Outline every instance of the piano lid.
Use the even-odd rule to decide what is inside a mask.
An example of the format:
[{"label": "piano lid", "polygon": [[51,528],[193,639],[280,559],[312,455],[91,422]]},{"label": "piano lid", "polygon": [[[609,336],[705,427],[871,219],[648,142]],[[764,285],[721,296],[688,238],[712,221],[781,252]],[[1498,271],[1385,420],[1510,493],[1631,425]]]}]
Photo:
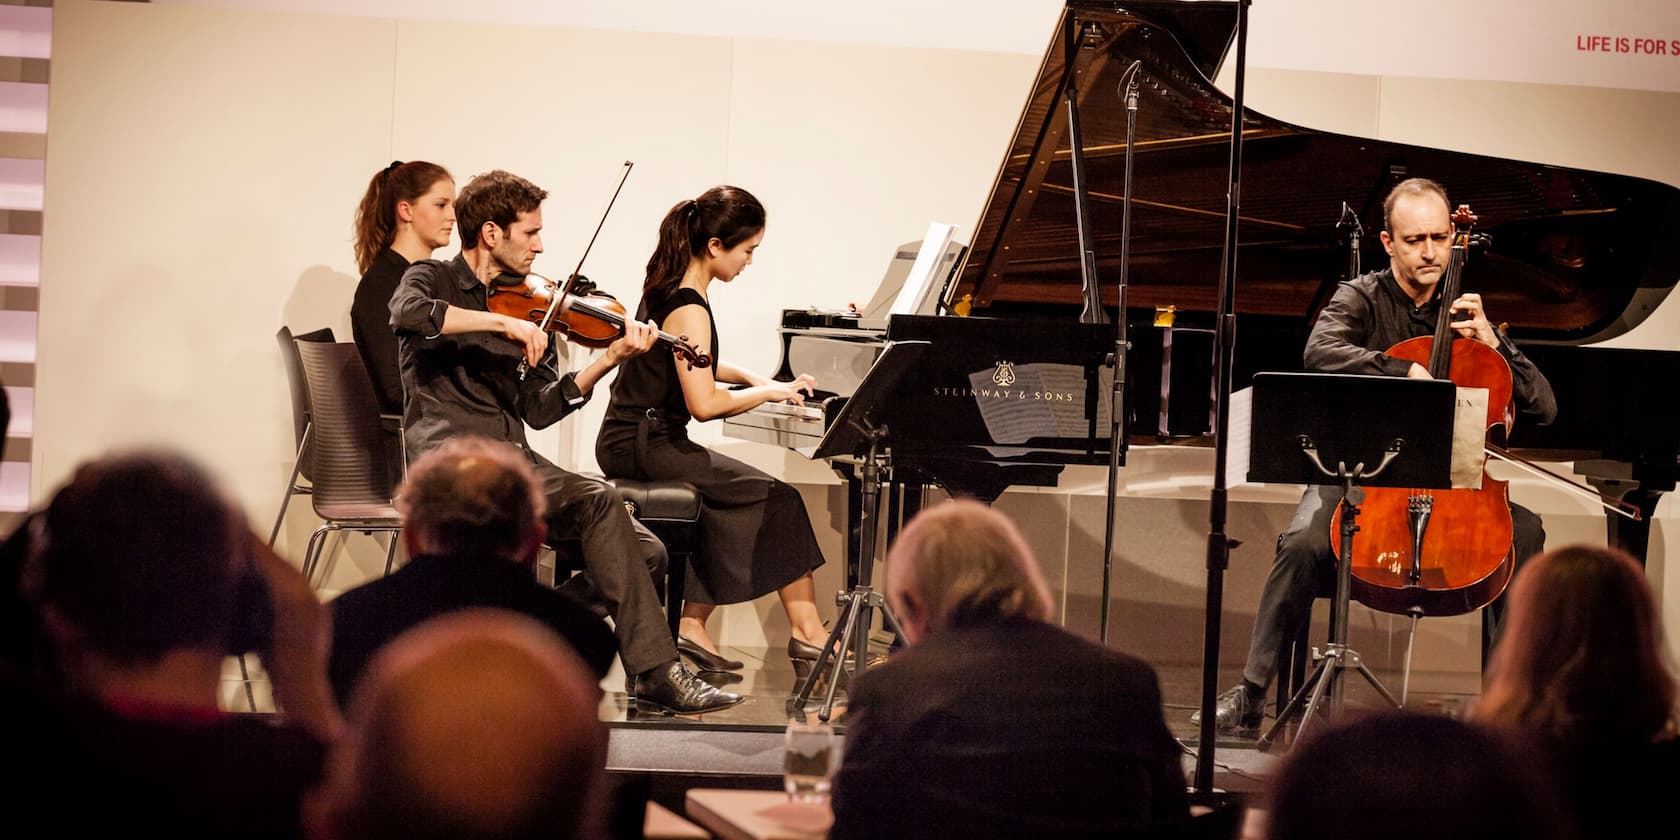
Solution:
[{"label": "piano lid", "polygon": [[[1094,238],[1104,302],[1114,307],[1119,267],[1126,112],[1117,86],[1133,59],[1143,62],[1137,123],[1128,306],[1211,313],[1216,309],[1227,192],[1231,100],[1208,81],[1234,40],[1236,4],[1221,2],[1072,2],[1067,3],[975,232],[968,258],[942,297],[948,304],[970,295],[973,314],[1077,318],[1081,298],[1064,91],[1071,70],[1080,110]],[[1680,278],[1680,250],[1673,246],[1672,231],[1680,227],[1680,189],[1644,179],[1332,134],[1288,124],[1249,110],[1246,117],[1236,305],[1238,313],[1310,319],[1346,273],[1346,238],[1335,226],[1344,200],[1358,213],[1364,227],[1363,262],[1367,269],[1387,265],[1380,243],[1381,203],[1392,184],[1421,175],[1444,183],[1454,204],[1469,204],[1492,239],[1491,249],[1473,256],[1464,285],[1482,294],[1519,340],[1573,343],[1599,341],[1625,332],[1653,311]],[[1076,48],[1071,69],[1065,51],[1069,30]]]}]

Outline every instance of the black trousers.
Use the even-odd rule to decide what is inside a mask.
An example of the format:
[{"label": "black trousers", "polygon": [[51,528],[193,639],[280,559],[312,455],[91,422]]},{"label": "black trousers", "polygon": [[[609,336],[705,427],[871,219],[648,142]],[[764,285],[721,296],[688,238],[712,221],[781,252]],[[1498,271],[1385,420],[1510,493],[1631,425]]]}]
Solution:
[{"label": "black trousers", "polygon": [[549,505],[547,520],[550,541],[577,540],[581,546],[582,561],[593,592],[612,617],[625,671],[635,675],[676,659],[677,655],[652,577],[663,574],[667,561],[666,549],[659,539],[629,515],[616,490],[604,481],[568,472],[533,454],[533,461]]},{"label": "black trousers", "polygon": [[[1246,682],[1265,688],[1276,675],[1278,653],[1284,639],[1293,637],[1304,622],[1310,620],[1313,598],[1335,593],[1338,559],[1330,546],[1330,521],[1341,500],[1341,486],[1323,485],[1307,488],[1288,529],[1278,537],[1278,551],[1261,596],[1243,676]],[[1545,536],[1541,520],[1535,513],[1511,503],[1514,558],[1517,569],[1530,557],[1543,550]],[[1505,598],[1503,594],[1487,607],[1488,639],[1496,640],[1503,618]]]},{"label": "black trousers", "polygon": [[685,594],[689,602],[714,605],[748,602],[790,584],[823,564],[824,560],[802,498],[796,489],[739,460],[715,452],[691,440],[683,427],[644,415],[630,421],[609,417],[600,430],[596,451],[601,468],[611,476],[645,480],[682,480],[695,486],[701,497],[701,551],[694,564]]}]

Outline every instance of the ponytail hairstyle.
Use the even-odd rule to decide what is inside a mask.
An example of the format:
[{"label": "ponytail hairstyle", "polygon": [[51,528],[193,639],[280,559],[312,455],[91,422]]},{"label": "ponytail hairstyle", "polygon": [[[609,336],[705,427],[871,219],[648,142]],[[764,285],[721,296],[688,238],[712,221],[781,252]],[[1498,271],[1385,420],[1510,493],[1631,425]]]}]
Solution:
[{"label": "ponytail hairstyle", "polygon": [[644,290],[644,301],[651,309],[666,300],[678,287],[692,258],[704,255],[711,239],[717,238],[725,249],[733,248],[764,229],[766,216],[763,206],[753,195],[741,188],[725,185],[709,189],[697,198],[680,202],[667,213],[660,225],[658,245],[648,262]]},{"label": "ponytail hairstyle", "polygon": [[397,228],[396,205],[401,202],[416,202],[440,180],[453,180],[449,172],[439,165],[422,161],[394,162],[374,175],[356,211],[354,244],[358,270],[365,273],[372,264],[378,253],[394,241]]}]

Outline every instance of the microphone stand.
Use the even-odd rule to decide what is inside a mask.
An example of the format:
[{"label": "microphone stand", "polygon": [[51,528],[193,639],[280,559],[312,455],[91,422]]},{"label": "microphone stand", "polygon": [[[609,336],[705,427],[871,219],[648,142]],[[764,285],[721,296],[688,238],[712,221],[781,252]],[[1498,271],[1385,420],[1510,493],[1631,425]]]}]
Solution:
[{"label": "microphone stand", "polygon": [[1204,795],[1212,793],[1216,727],[1214,711],[1220,643],[1223,577],[1232,543],[1224,531],[1227,511],[1228,427],[1235,333],[1234,292],[1240,206],[1240,179],[1242,158],[1248,10],[1251,0],[1237,0],[1236,60],[1229,165],[1228,202],[1224,248],[1219,286],[1215,355],[1217,374],[1215,440],[1215,462],[1209,512],[1210,529],[1206,555],[1207,574],[1200,729],[1194,776],[1194,790]]},{"label": "microphone stand", "polygon": [[1352,211],[1351,207],[1344,201],[1342,205],[1341,217],[1336,225],[1337,230],[1347,231],[1349,241],[1348,245],[1349,251],[1346,279],[1350,282],[1361,274],[1361,262],[1360,241],[1363,231],[1358,215]]},{"label": "microphone stand", "polygon": [[1075,224],[1079,248],[1083,298],[1083,306],[1080,323],[1099,324],[1106,323],[1106,316],[1101,307],[1093,238],[1090,228],[1090,218],[1084,152],[1079,120],[1077,75],[1072,71],[1077,62],[1082,43],[1081,26],[1077,19],[1070,17],[1064,34],[1066,55],[1066,83],[1064,89],[1069,127],[1069,160],[1074,200]]},{"label": "microphone stand", "polygon": [[1128,444],[1124,429],[1125,423],[1124,391],[1126,358],[1129,345],[1126,301],[1129,275],[1129,247],[1131,228],[1133,155],[1141,60],[1135,60],[1123,75],[1119,91],[1125,102],[1127,115],[1126,150],[1123,181],[1120,268],[1117,299],[1117,313],[1114,350],[1110,360],[1113,372],[1112,378],[1110,439],[1111,455],[1108,472],[1103,575],[1102,579],[1099,640],[1105,644],[1108,637],[1118,475]]}]

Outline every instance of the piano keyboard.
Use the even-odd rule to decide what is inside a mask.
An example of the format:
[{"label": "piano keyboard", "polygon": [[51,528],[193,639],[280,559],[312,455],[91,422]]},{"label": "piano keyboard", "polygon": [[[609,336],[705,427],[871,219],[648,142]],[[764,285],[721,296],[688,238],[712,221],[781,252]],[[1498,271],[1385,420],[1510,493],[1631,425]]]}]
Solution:
[{"label": "piano keyboard", "polygon": [[724,419],[724,432],[726,436],[775,445],[795,450],[807,458],[811,457],[825,430],[824,411],[819,405],[797,405],[785,403],[765,403],[747,412]]}]

